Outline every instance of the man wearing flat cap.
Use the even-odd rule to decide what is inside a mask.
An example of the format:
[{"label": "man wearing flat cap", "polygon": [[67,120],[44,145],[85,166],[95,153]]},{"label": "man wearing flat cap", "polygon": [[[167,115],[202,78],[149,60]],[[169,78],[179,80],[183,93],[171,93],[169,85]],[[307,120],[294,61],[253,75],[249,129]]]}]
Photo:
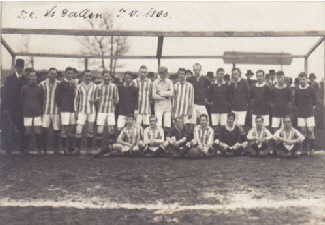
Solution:
[{"label": "man wearing flat cap", "polygon": [[247,73],[245,75],[247,78],[247,82],[250,88],[258,81],[252,79],[253,75],[254,77],[254,72],[253,74],[252,70],[247,70]]},{"label": "man wearing flat cap", "polygon": [[272,88],[274,87],[277,82],[276,79],[276,75],[275,70],[269,70],[269,79],[270,79],[267,84]]},{"label": "man wearing flat cap", "polygon": [[316,77],[314,73],[310,73],[309,78],[309,85],[315,89],[316,93],[319,93],[320,92],[320,88],[318,83],[316,82],[315,81]]},{"label": "man wearing flat cap", "polygon": [[152,95],[155,102],[155,107],[154,107],[156,118],[157,116],[158,125],[165,128],[170,128],[171,126],[171,119],[172,103],[172,99],[174,92],[173,82],[168,78],[167,79],[168,69],[163,66],[158,68],[159,77],[153,82]]},{"label": "man wearing flat cap", "polygon": [[3,104],[4,112],[3,128],[4,136],[2,140],[4,141],[4,148],[7,154],[11,154],[13,147],[13,143],[18,140],[13,140],[13,142],[9,142],[11,134],[5,132],[9,132],[11,122],[18,129],[20,137],[20,149],[22,153],[24,149],[24,135],[23,114],[23,110],[20,95],[21,97],[21,89],[27,82],[27,78],[23,75],[24,63],[24,59],[17,59],[15,66],[15,72],[11,75],[6,78],[4,86]]}]

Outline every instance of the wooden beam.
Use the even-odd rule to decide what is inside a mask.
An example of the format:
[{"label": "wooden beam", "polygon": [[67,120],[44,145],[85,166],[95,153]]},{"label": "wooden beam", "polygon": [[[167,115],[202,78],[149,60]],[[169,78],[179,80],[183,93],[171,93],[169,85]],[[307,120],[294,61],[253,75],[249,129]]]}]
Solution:
[{"label": "wooden beam", "polygon": [[164,37],[162,36],[158,36],[158,39],[157,52],[156,56],[158,59],[161,58],[162,54],[162,52]]},{"label": "wooden beam", "polygon": [[308,57],[305,57],[304,66],[304,70],[306,71],[304,71],[308,76]]},{"label": "wooden beam", "polygon": [[24,34],[47,35],[59,35],[82,36],[154,36],[177,37],[287,37],[310,36],[325,36],[325,30],[298,31],[233,31],[209,31],[205,32],[171,31],[131,31],[123,30],[125,31],[117,30],[96,30],[64,29],[29,29],[7,28],[2,28],[2,34]]},{"label": "wooden beam", "polygon": [[15,54],[11,47],[9,45],[3,38],[2,36],[1,38],[1,42],[2,44],[10,54],[11,56],[15,56]]},{"label": "wooden beam", "polygon": [[321,37],[310,49],[306,54],[305,57],[309,57],[316,49],[325,39],[325,37]]},{"label": "wooden beam", "polygon": [[[82,59],[88,58],[96,59],[100,59],[104,58],[100,55],[88,55],[88,56],[76,54],[65,54],[45,53],[25,53],[20,52],[22,53],[15,53],[15,55],[29,57],[27,56],[34,57],[44,57],[65,58],[84,58]],[[212,59],[221,58],[219,59],[228,58],[232,58],[234,57],[216,56],[161,56],[161,58],[166,59]],[[108,58],[127,59],[155,59],[158,57],[154,56],[112,56],[108,55],[103,57],[106,58]],[[301,55],[292,55],[292,58],[305,58],[305,56]],[[274,57],[273,58],[280,59],[279,57]],[[265,57],[266,58],[272,58],[272,57]],[[284,55],[283,58],[287,58]],[[240,57],[236,57],[237,60]]]}]

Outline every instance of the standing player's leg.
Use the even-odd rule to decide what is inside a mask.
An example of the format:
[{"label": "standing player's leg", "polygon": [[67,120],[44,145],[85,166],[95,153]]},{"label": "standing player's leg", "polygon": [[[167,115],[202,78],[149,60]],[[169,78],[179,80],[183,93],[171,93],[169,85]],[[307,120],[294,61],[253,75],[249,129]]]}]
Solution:
[{"label": "standing player's leg", "polygon": [[305,156],[309,154],[308,153],[307,147],[308,141],[307,136],[308,138],[307,129],[307,118],[297,118],[297,125],[300,129],[301,133],[305,136],[305,138],[302,144],[302,149],[301,156]]},{"label": "standing player's leg", "polygon": [[42,148],[44,152],[44,156],[45,155],[47,154],[47,148],[48,134],[49,126],[50,128],[51,119],[49,114],[44,114],[42,118],[42,130],[41,134],[42,138],[41,137],[42,141]]},{"label": "standing player's leg", "polygon": [[52,115],[53,119],[52,121],[53,127],[53,144],[54,150],[53,150],[55,155],[61,154],[59,152],[59,145],[60,129],[60,118],[59,114],[54,114],[56,115]]},{"label": "standing player's leg", "polygon": [[315,142],[315,134],[314,130],[315,126],[315,117],[309,117],[311,118],[307,118],[307,127],[308,135],[310,150],[310,156],[312,157],[314,156]]},{"label": "standing player's leg", "polygon": [[33,120],[34,132],[37,148],[39,156],[40,155],[42,155],[42,148],[41,131],[42,121],[40,116],[38,117],[34,117]]},{"label": "standing player's leg", "polygon": [[94,123],[96,116],[96,114],[94,113],[90,113],[92,114],[88,114],[87,119],[88,120],[87,123],[87,146],[86,153],[87,155],[91,155],[91,150],[93,137],[94,127]]},{"label": "standing player's leg", "polygon": [[76,136],[75,134],[76,142],[76,148],[77,152],[75,153],[79,153],[80,152],[81,144],[81,140],[83,128],[86,122],[87,118],[87,114],[85,113],[78,113],[78,116],[76,128]]},{"label": "standing player's leg", "polygon": [[[70,152],[73,152],[74,150],[74,145],[76,129],[76,118],[75,113],[70,113],[70,117],[68,118],[70,118],[69,122],[70,120],[69,131],[69,140],[68,147]],[[73,153],[78,154],[78,150]]]},{"label": "standing player's leg", "polygon": [[24,126],[25,130],[24,128],[25,133],[24,138],[24,148],[22,152],[23,155],[27,155],[29,152],[29,146],[30,136],[32,132],[32,124],[33,118],[26,118],[25,116],[24,121]]}]

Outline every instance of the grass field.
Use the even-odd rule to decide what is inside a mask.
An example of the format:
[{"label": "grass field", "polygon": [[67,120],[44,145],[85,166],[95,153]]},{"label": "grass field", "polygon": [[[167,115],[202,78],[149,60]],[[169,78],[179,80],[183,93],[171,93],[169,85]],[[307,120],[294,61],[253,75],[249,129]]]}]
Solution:
[{"label": "grass field", "polygon": [[193,160],[172,160],[168,158],[101,158],[97,159],[87,156],[59,156],[49,155],[45,157],[40,157],[33,155],[25,157],[0,155],[0,224],[10,225],[37,224],[55,225],[60,224],[80,224],[84,225],[101,224],[193,224],[282,224],[325,224],[325,155],[323,151],[317,151],[314,158],[306,157],[301,157],[297,159],[275,158],[233,157]]}]

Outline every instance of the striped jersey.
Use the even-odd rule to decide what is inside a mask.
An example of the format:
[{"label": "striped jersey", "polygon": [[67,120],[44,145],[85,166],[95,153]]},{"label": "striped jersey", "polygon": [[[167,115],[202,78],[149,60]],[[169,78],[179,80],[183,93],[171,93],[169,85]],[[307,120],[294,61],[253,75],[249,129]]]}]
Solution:
[{"label": "striped jersey", "polygon": [[132,80],[132,84],[137,88],[138,92],[138,113],[141,114],[151,114],[150,102],[152,98],[152,81],[146,77],[143,81],[139,78]]},{"label": "striped jersey", "polygon": [[140,140],[144,139],[143,138],[143,129],[142,127],[138,125],[133,125],[135,126],[129,127],[127,126],[123,128],[118,138],[119,139],[125,142],[129,143],[133,145],[135,145],[139,144]]},{"label": "striped jersey", "polygon": [[76,112],[81,113],[96,113],[95,106],[93,102],[90,102],[90,100],[92,100],[96,99],[96,95],[97,85],[91,82],[90,82],[88,90],[86,88],[84,82],[83,82],[78,85],[77,86],[76,91],[75,102],[75,106]]},{"label": "striped jersey", "polygon": [[99,99],[98,108],[98,113],[115,113],[115,104],[119,102],[119,96],[118,92],[117,87],[114,83],[110,83],[107,85],[103,83],[101,83],[97,85],[97,94],[96,98]]},{"label": "striped jersey", "polygon": [[152,139],[158,142],[163,142],[164,140],[164,132],[162,128],[163,127],[157,126],[154,130],[153,128],[149,126],[150,127],[145,128],[144,133],[144,143],[146,144],[150,144],[150,140],[152,140]]},{"label": "striped jersey", "polygon": [[58,108],[55,99],[55,94],[59,81],[57,80],[54,81],[54,84],[51,84],[49,80],[50,79],[47,79],[43,81],[38,85],[42,88],[44,94],[43,113],[44,114],[58,114]]},{"label": "striped jersey", "polygon": [[194,140],[196,141],[204,147],[209,146],[210,146],[213,144],[214,134],[214,130],[209,126],[207,126],[204,130],[201,125],[196,125],[194,129]]},{"label": "striped jersey", "polygon": [[173,106],[173,111],[175,114],[175,116],[186,115],[188,115],[192,110],[192,108],[194,104],[194,89],[192,84],[186,81],[184,82],[177,82],[174,86]]}]

